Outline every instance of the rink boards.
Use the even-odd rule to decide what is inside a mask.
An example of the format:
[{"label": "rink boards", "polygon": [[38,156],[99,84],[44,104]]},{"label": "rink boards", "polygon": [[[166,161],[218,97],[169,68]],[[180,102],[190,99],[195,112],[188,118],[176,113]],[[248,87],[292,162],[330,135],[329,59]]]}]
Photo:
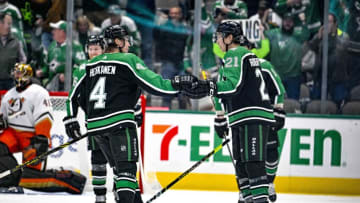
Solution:
[{"label": "rink boards", "polygon": [[[279,133],[281,158],[276,183],[278,192],[360,195],[360,117],[322,117],[291,115],[286,119],[285,128]],[[147,111],[145,121],[145,137],[143,141],[145,152],[144,163],[145,173],[145,184],[154,184],[154,179],[164,187],[223,141],[214,134],[213,121],[214,113]],[[236,191],[237,187],[234,177],[234,170],[226,146],[172,187],[176,189],[221,190]],[[90,157],[88,152],[86,138],[78,143],[65,148],[49,156],[48,163],[48,168],[64,167],[79,170],[85,175],[89,176],[89,163]],[[68,141],[62,122],[65,112],[57,111],[55,115],[55,122],[51,131],[53,146],[55,147]],[[84,121],[80,122],[84,127]],[[83,118],[80,114],[79,119]]]},{"label": "rink boards", "polygon": [[[284,129],[279,132],[280,145],[279,149],[281,156],[277,178],[275,183],[279,192],[313,193],[328,194],[343,194],[360,195],[360,117],[340,117],[288,116]],[[146,113],[145,132],[145,170],[152,178],[155,174],[161,185],[165,186],[190,167],[222,142],[214,133],[213,125],[214,113],[200,113],[154,112]],[[172,187],[180,189],[215,190],[238,190],[234,178],[234,171],[228,151],[225,147]]]}]

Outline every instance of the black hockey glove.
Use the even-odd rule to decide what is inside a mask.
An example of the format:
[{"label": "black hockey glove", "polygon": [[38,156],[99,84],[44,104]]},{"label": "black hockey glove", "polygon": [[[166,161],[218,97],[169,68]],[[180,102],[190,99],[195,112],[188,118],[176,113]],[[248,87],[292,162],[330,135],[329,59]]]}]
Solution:
[{"label": "black hockey glove", "polygon": [[228,135],[229,130],[228,127],[228,123],[226,117],[216,117],[214,121],[214,127],[216,132],[219,137],[223,139],[224,138]]},{"label": "black hockey glove", "polygon": [[69,137],[74,139],[81,136],[80,127],[80,126],[76,118],[71,116],[67,116],[63,118],[63,122],[64,122],[66,133]]},{"label": "black hockey glove", "polygon": [[33,147],[30,147],[36,150],[36,156],[38,156],[48,151],[49,143],[49,139],[45,136],[40,134],[35,136],[30,139],[30,145]]},{"label": "black hockey glove", "polygon": [[171,78],[171,83],[174,89],[178,90],[189,89],[196,87],[197,82],[198,80],[195,76],[191,75],[181,75],[179,76],[175,76],[172,80]]},{"label": "black hockey glove", "polygon": [[4,119],[3,114],[0,114],[0,130],[6,129],[8,127],[7,120]]},{"label": "black hockey glove", "polygon": [[198,81],[195,86],[196,87],[189,88],[185,88],[183,91],[185,95],[193,99],[198,99],[207,96],[213,96],[217,94],[217,87],[215,82],[210,80],[198,80]]},{"label": "black hockey glove", "polygon": [[286,113],[283,109],[275,108],[274,109],[274,114],[276,122],[275,125],[274,130],[277,131],[283,128],[285,124],[285,121]]},{"label": "black hockey glove", "polygon": [[137,103],[134,108],[134,112],[135,122],[137,123],[137,127],[140,127],[142,125],[143,121],[143,116],[141,106],[141,104]]}]

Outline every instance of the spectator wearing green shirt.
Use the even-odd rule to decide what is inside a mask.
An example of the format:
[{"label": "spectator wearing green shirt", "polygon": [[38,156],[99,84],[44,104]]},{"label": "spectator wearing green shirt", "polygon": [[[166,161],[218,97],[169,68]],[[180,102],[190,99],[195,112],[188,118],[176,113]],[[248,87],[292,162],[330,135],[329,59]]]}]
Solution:
[{"label": "spectator wearing green shirt", "polygon": [[265,36],[269,39],[270,43],[270,53],[268,57],[270,61],[274,66],[276,70],[280,76],[282,80],[286,90],[288,98],[297,100],[299,99],[301,80],[301,71],[302,47],[303,43],[307,40],[309,36],[309,32],[307,26],[303,25],[300,30],[294,31],[294,16],[290,13],[288,13],[284,16],[282,24],[282,29],[278,28],[265,31]]},{"label": "spectator wearing green shirt", "polygon": [[[50,27],[53,28],[52,33],[54,41],[50,44],[48,52],[44,52],[44,61],[42,69],[36,70],[36,76],[43,79],[43,83],[49,91],[60,91],[64,90],[65,73],[66,55],[66,21],[61,20],[56,23],[50,23]],[[73,40],[72,45],[72,54],[73,66],[78,66],[86,60],[86,58],[81,45],[78,41]]]},{"label": "spectator wearing green shirt", "polygon": [[246,19],[248,16],[248,12],[247,5],[244,1],[240,0],[218,0],[214,3],[213,10],[213,16],[225,15],[226,17],[226,19]]}]

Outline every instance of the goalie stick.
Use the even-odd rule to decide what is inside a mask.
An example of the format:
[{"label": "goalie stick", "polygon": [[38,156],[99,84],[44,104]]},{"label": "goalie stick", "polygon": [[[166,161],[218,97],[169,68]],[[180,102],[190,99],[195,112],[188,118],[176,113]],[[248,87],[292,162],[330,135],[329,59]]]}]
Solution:
[{"label": "goalie stick", "polygon": [[22,164],[18,165],[14,168],[0,173],[0,179],[5,177],[13,173],[26,167],[27,166],[43,159],[49,155],[62,149],[84,138],[88,136],[87,132],[86,134],[82,135],[81,136],[74,139],[72,139],[72,140],[46,152],[30,160],[29,160]]},{"label": "goalie stick", "polygon": [[146,203],[150,203],[151,202],[157,198],[162,194],[165,192],[176,183],[186,176],[187,175],[205,161],[211,156],[217,152],[225,145],[230,141],[230,139],[226,139],[223,143],[219,145],[213,150],[206,155],[200,160],[197,162],[190,168],[184,172],[174,180],[165,187],[151,198],[147,201],[146,202]]}]

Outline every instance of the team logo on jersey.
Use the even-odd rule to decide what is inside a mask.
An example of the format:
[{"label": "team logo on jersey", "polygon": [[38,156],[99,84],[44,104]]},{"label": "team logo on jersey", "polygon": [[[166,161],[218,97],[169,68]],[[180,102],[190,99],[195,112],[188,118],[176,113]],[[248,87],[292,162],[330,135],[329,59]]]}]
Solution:
[{"label": "team logo on jersey", "polygon": [[21,111],[22,107],[23,102],[24,104],[25,98],[21,97],[22,98],[12,98],[8,100],[9,106],[9,117],[14,115],[15,114],[16,114]]},{"label": "team logo on jersey", "polygon": [[141,64],[137,63],[136,66],[137,69],[140,70],[147,69]]}]

